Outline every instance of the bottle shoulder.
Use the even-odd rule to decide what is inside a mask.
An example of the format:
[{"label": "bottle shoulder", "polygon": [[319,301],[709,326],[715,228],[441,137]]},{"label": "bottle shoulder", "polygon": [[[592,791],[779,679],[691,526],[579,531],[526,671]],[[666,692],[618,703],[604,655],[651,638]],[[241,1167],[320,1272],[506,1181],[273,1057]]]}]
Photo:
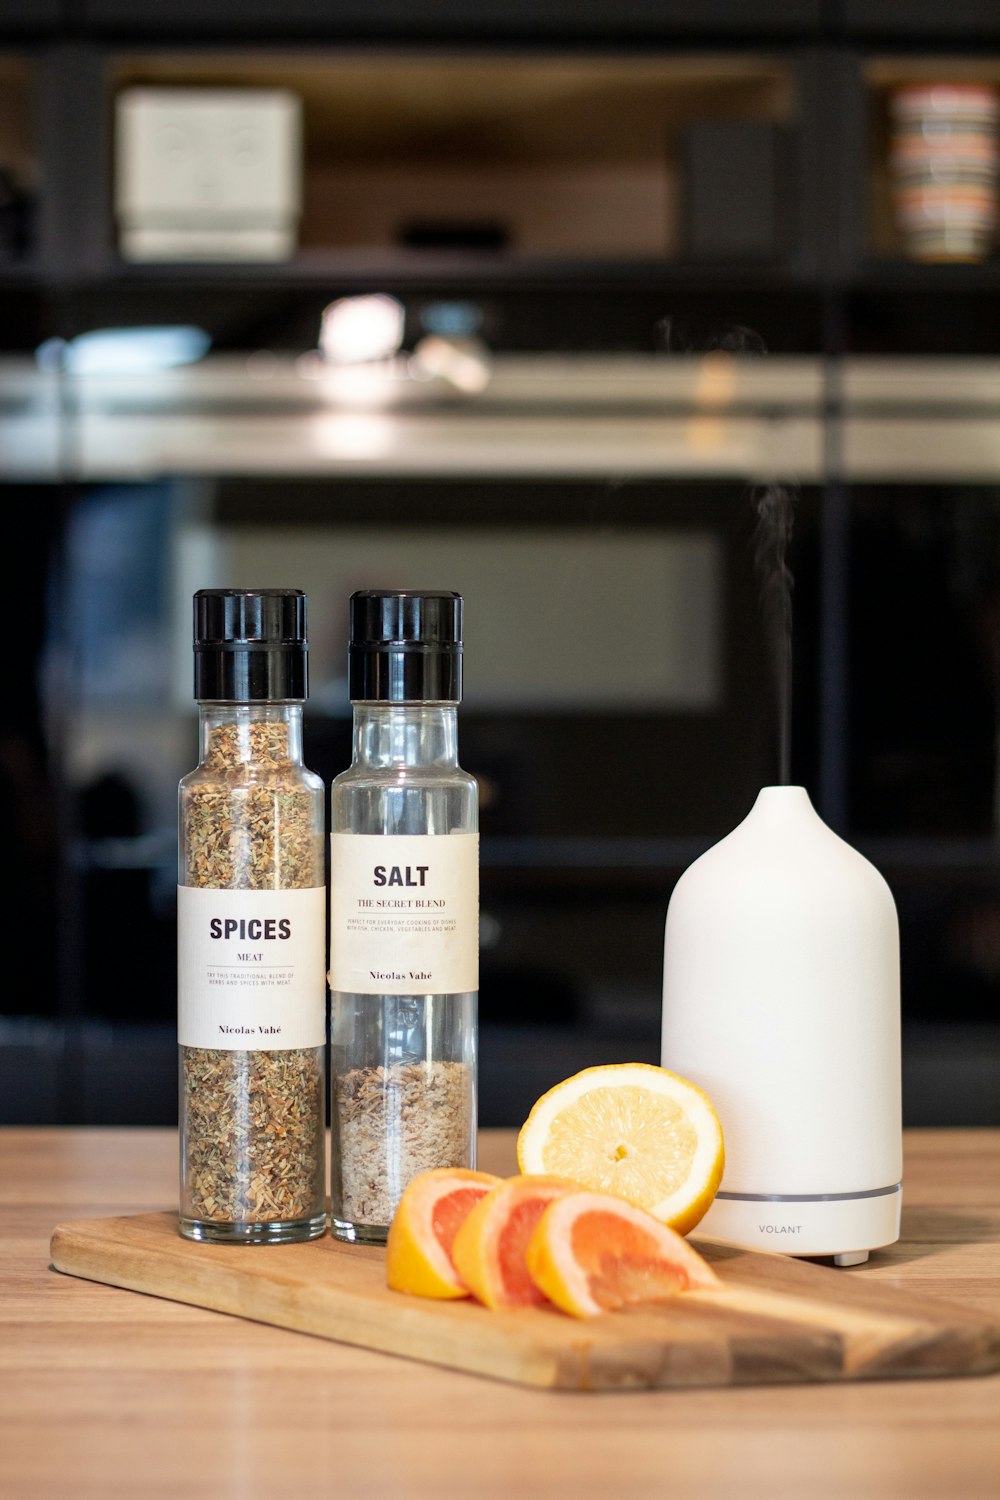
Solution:
[{"label": "bottle shoulder", "polygon": [[475,778],[453,766],[446,767],[391,768],[373,773],[373,768],[356,766],[333,782],[330,799],[330,826],[333,833],[416,835],[468,832],[475,833],[478,823],[478,785]]},{"label": "bottle shoulder", "polygon": [[425,787],[430,788],[461,787],[473,792],[478,790],[477,778],[456,765],[400,765],[376,766],[365,763],[354,763],[333,779],[330,789],[335,795],[343,791],[391,787],[408,788]]}]

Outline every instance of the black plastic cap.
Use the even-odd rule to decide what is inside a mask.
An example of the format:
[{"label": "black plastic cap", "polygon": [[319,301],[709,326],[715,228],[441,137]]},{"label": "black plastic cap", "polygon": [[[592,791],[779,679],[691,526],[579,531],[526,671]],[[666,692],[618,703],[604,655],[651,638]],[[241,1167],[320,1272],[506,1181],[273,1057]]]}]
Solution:
[{"label": "black plastic cap", "polygon": [[463,599],[458,593],[419,590],[409,591],[367,590],[354,593],[350,601],[349,696],[353,702],[460,702],[462,692],[462,651]]},{"label": "black plastic cap", "polygon": [[304,700],[307,695],[306,595],[301,591],[290,589],[203,589],[194,594],[194,672],[195,698],[201,701],[247,702]]}]

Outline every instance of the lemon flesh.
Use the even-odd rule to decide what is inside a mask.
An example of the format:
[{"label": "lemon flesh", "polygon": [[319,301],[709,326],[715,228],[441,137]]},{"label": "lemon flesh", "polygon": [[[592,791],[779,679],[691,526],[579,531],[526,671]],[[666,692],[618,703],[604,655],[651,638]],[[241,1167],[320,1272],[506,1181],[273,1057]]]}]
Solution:
[{"label": "lemon flesh", "polygon": [[611,1194],[645,1210],[683,1235],[689,1232],[709,1208],[720,1183],[724,1165],[723,1137],[718,1115],[703,1090],[667,1070],[647,1064],[633,1063],[590,1067],[554,1086],[536,1102],[518,1137],[518,1161],[522,1173],[544,1173],[567,1178],[587,1188]]},{"label": "lemon flesh", "polygon": [[612,1193],[647,1210],[677,1192],[689,1178],[697,1144],[697,1134],[684,1110],[673,1100],[633,1086],[593,1089],[553,1117],[542,1152],[544,1171],[585,1181],[596,1190]]}]

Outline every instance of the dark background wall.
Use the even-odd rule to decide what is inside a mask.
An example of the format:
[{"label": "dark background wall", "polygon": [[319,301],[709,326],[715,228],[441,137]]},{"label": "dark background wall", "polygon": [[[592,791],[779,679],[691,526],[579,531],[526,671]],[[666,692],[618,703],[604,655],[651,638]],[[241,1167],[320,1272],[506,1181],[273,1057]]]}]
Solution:
[{"label": "dark background wall", "polygon": [[[0,83],[33,169],[11,174],[0,210],[0,356],[28,359],[43,342],[107,326],[194,322],[223,356],[311,349],[322,309],[334,296],[375,289],[401,298],[411,339],[431,303],[458,298],[477,307],[486,339],[497,354],[782,354],[824,362],[827,435],[822,477],[801,488],[791,562],[796,578],[793,774],[810,787],[825,818],[881,864],[897,895],[903,936],[908,1118],[913,1122],[997,1121],[995,995],[1000,963],[996,837],[998,475],[852,484],[842,468],[840,360],[853,355],[958,359],[1000,355],[1000,259],[947,267],[910,263],[893,239],[878,156],[891,82],[933,71],[1000,79],[1000,11],[991,3],[715,0],[711,3],[367,3],[171,0],[145,8],[112,0],[1,0]],[[775,768],[774,714],[752,570],[752,520],[745,481],[580,482],[394,478],[335,485],[296,476],[154,475],[101,484],[82,461],[72,381],[53,381],[49,473],[8,474],[4,494],[12,529],[4,582],[13,642],[0,749],[0,787],[9,835],[4,907],[11,941],[0,1019],[0,1119],[162,1122],[174,1112],[172,845],[168,787],[152,806],[122,775],[81,771],[73,740],[90,715],[120,713],[125,736],[150,733],[177,669],[166,560],[194,490],[208,527],[226,535],[252,525],[327,526],[331,539],[362,520],[440,532],[502,522],[530,544],[533,527],[711,532],[725,556],[725,700],[715,715],[470,712],[463,722],[463,759],[499,789],[485,820],[483,900],[497,935],[483,953],[483,1118],[516,1123],[541,1087],[590,1060],[658,1056],[659,951],[666,900],[685,863],[731,827]],[[282,266],[128,265],[117,255],[112,204],[113,99],[124,81],[318,75],[320,95],[353,65],[376,68],[389,53],[423,67],[435,56],[630,64],[660,60],[683,101],[669,112],[672,162],[682,186],[677,232],[662,256],[590,257],[578,254],[524,255],[512,244],[311,245]],[[101,626],[152,651],[144,698],[111,702]],[[328,778],[345,763],[348,730],[342,714],[316,708],[309,722],[310,761]],[[191,709],[175,706],[173,734],[194,753]],[[732,120],[733,77],[759,102]],[[696,130],[722,112],[729,135]],[[2,399],[17,410],[16,379]]]}]

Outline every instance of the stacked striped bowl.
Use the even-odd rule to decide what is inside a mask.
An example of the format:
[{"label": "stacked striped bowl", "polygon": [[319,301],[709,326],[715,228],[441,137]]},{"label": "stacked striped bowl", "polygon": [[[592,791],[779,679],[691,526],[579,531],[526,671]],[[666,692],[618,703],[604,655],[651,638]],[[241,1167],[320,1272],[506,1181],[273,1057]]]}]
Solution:
[{"label": "stacked striped bowl", "polygon": [[967,83],[905,85],[894,90],[890,98],[891,137],[890,166],[894,209],[906,255],[918,261],[980,261],[988,256],[996,242],[998,219],[998,177],[1000,173],[1000,90],[990,85]]}]

